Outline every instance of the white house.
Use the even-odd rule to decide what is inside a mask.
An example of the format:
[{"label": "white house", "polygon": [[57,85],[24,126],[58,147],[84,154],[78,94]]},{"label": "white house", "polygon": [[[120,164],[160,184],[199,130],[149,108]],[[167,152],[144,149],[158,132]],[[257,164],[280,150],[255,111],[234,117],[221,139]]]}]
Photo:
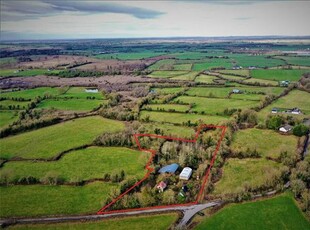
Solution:
[{"label": "white house", "polygon": [[185,180],[189,180],[190,176],[191,178],[192,173],[192,169],[188,167],[185,167],[182,171],[180,175],[179,176],[180,179]]},{"label": "white house", "polygon": [[291,112],[293,114],[301,114],[301,113],[300,109],[296,108],[293,108]]},{"label": "white house", "polygon": [[287,133],[292,130],[292,126],[288,125],[286,125],[281,127],[280,126],[279,131],[283,133]]}]

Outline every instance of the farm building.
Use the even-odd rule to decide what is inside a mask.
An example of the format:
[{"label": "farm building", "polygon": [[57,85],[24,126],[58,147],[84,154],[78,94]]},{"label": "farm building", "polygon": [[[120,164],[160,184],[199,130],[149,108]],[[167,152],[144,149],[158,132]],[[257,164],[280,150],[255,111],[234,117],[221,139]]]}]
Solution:
[{"label": "farm building", "polygon": [[161,192],[165,191],[164,190],[167,186],[168,185],[164,182],[162,181],[155,187]]},{"label": "farm building", "polygon": [[232,91],[233,93],[238,94],[243,93],[238,89],[233,89]]},{"label": "farm building", "polygon": [[179,167],[179,165],[175,163],[162,167],[159,171],[159,173],[175,173]]},{"label": "farm building", "polygon": [[279,131],[283,133],[287,133],[292,130],[292,126],[288,125],[286,125],[281,127],[280,126]]},{"label": "farm building", "polygon": [[291,112],[293,114],[301,114],[301,110],[298,108],[293,108]]},{"label": "farm building", "polygon": [[288,80],[284,81],[280,81],[279,84],[279,85],[283,87],[287,87],[290,83],[290,81],[286,81]]},{"label": "farm building", "polygon": [[185,167],[182,171],[179,177],[180,179],[185,180],[189,180],[190,176],[191,178],[192,173],[192,169],[188,167]]}]

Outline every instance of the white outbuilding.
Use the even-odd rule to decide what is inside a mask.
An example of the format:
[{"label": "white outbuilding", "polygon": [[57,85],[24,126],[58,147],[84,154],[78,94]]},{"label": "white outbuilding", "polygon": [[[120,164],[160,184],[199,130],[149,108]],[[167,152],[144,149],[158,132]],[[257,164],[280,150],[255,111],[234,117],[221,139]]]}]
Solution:
[{"label": "white outbuilding", "polygon": [[191,178],[192,173],[192,169],[188,167],[185,167],[182,171],[180,175],[179,176],[180,179],[185,180],[189,180],[190,176]]}]

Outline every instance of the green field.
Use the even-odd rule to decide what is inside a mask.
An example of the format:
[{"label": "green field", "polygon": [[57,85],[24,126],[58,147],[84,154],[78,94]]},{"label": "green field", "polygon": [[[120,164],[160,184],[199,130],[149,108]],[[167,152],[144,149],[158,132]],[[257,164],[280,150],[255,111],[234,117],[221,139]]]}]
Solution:
[{"label": "green field", "polygon": [[150,74],[147,76],[154,78],[169,78],[183,75],[189,73],[188,71],[155,71]]},{"label": "green field", "polygon": [[242,66],[243,68],[252,66],[261,67],[270,67],[282,65],[285,65],[285,62],[279,59],[266,58],[266,56],[260,55],[261,56],[256,56],[244,54],[229,54],[228,56],[238,65]]},{"label": "green field", "polygon": [[174,70],[185,71],[190,71],[192,67],[192,64],[175,64],[174,66],[173,64],[173,68]]},{"label": "green field", "polygon": [[105,103],[105,101],[104,100],[100,100],[94,99],[96,100],[82,99],[47,99],[42,101],[38,104],[37,108],[45,109],[49,109],[53,108],[58,110],[73,111],[90,111],[97,108],[101,105]]},{"label": "green field", "polygon": [[209,84],[213,84],[215,83],[214,80],[216,80],[220,79],[214,76],[206,75],[200,74],[202,75],[198,75],[195,80],[195,82],[205,83]]},{"label": "green field", "polygon": [[274,131],[270,130],[255,129],[249,129],[241,130],[235,133],[233,137],[233,141],[231,145],[232,152],[246,152],[248,148],[252,151],[256,149],[263,157],[270,157],[275,158],[279,157],[280,153],[286,151],[291,155],[293,155],[296,153],[297,149],[298,137],[291,135],[282,135]]},{"label": "green field", "polygon": [[115,132],[120,131],[124,128],[124,124],[122,122],[105,119],[96,115],[95,117],[88,117],[76,119],[33,131],[6,138],[0,139],[0,144],[2,148],[0,156],[3,158],[8,159],[13,157],[34,158],[50,158],[58,154],[63,151],[80,146],[91,143],[95,137],[104,132]]},{"label": "green field", "polygon": [[278,86],[279,85],[278,81],[267,80],[263,79],[249,78],[251,79],[247,79],[242,82],[247,83],[252,83],[265,84],[274,86]]},{"label": "green field", "polygon": [[262,79],[278,81],[286,81],[284,80],[293,81],[298,81],[301,77],[303,73],[309,72],[309,70],[277,70],[279,69],[271,70],[265,70],[261,69],[259,70],[252,70],[251,73],[251,77],[258,79]]},{"label": "green field", "polygon": [[40,75],[44,75],[50,73],[59,73],[59,70],[55,70],[49,71],[45,69],[31,69],[17,72],[17,70],[15,69],[1,69],[0,72],[0,77],[15,76],[22,77],[35,76]]},{"label": "green field", "polygon": [[97,179],[101,179],[105,173],[112,173],[122,169],[125,171],[126,176],[133,176],[140,178],[144,176],[144,167],[148,158],[147,153],[120,147],[91,147],[84,149],[70,152],[65,155],[58,161],[40,162],[18,161],[7,162],[0,170],[0,178],[3,173],[8,171],[12,172],[10,180],[14,181],[14,178],[21,178],[27,176],[31,176],[40,179],[50,172],[57,172],[58,176],[67,182],[78,182],[84,180]]},{"label": "green field", "polygon": [[306,66],[310,66],[310,58],[306,56],[292,57],[294,56],[280,56],[279,58],[286,60],[287,63],[293,65]]},{"label": "green field", "polygon": [[223,74],[230,74],[234,75],[234,74],[247,77],[249,76],[250,72],[248,69],[243,69],[239,70],[222,70],[216,71]]},{"label": "green field", "polygon": [[173,70],[174,68],[173,64],[174,66],[175,60],[173,59],[162,59],[164,60],[160,60],[156,62],[147,68],[147,70],[153,71],[156,70]]},{"label": "green field", "polygon": [[4,100],[0,101],[0,108],[5,110],[8,109],[13,106],[16,108],[13,108],[17,110],[22,109],[26,109],[28,105],[31,102],[27,101],[19,101],[7,100]]},{"label": "green field", "polygon": [[193,139],[193,138],[195,134],[195,130],[192,128],[191,127],[179,126],[171,124],[153,123],[149,122],[147,123],[143,123],[144,130],[143,128],[142,132],[145,133],[155,133],[155,129],[160,129],[158,130],[163,131],[163,135],[167,136],[180,137],[184,138]]},{"label": "green field", "polygon": [[174,99],[174,101],[178,101],[184,103],[193,104],[194,102],[194,105],[191,111],[204,112],[205,114],[214,115],[223,115],[224,110],[227,109],[248,109],[257,106],[259,103],[259,101],[241,100],[233,99],[211,98],[196,97],[186,96],[181,96]]},{"label": "green field", "polygon": [[100,54],[93,57],[95,57],[101,59],[114,59],[127,60],[131,60],[148,58],[158,56],[165,54],[166,53],[150,51],[146,51],[144,52],[139,52],[121,53],[104,54]]},{"label": "green field", "polygon": [[152,88],[155,92],[156,93],[165,95],[168,94],[172,94],[180,92],[184,89],[179,87],[175,87],[173,88]]},{"label": "green field", "polygon": [[33,99],[39,96],[43,97],[45,95],[51,95],[55,96],[61,93],[59,88],[44,87],[40,87],[40,88],[29,89],[25,90],[21,90],[17,91],[0,93],[0,97],[14,98],[18,98]]},{"label": "green field", "polygon": [[[271,112],[272,108],[289,109],[291,109],[297,107],[301,109],[302,113],[306,115],[310,115],[310,104],[309,102],[310,98],[310,94],[304,91],[294,90],[287,95],[278,99],[274,102],[260,111],[258,114],[260,118],[262,120],[266,118]],[[288,115],[297,117],[301,117],[303,115],[299,115],[285,114]]]},{"label": "green field", "polygon": [[270,177],[279,173],[279,169],[284,166],[280,164],[270,160],[262,159],[264,158],[256,159],[250,159],[252,158],[242,159],[232,158],[225,161],[223,168],[223,174],[221,178],[215,185],[214,191],[211,193],[216,194],[227,194],[236,193],[240,191],[243,187],[248,186],[255,188],[259,188],[263,186],[268,186],[268,182]]},{"label": "green field", "polygon": [[214,68],[221,68],[219,67],[226,68],[231,68],[232,66],[231,60],[227,59],[209,59],[209,60],[202,63],[195,63],[193,66],[193,70],[196,71],[201,71]]},{"label": "green field", "polygon": [[170,104],[150,104],[145,106],[144,105],[143,109],[147,109],[150,108],[154,111],[158,111],[162,110],[165,111],[169,111],[173,110],[179,112],[185,112],[189,110],[189,106],[187,105]]},{"label": "green field", "polygon": [[96,93],[92,93],[84,91],[88,88],[80,87],[70,87],[68,91],[65,91],[67,92],[58,96],[60,98],[69,98],[86,99],[88,97],[95,97],[97,99],[104,99],[104,98],[101,92],[99,91]]},{"label": "green field", "polygon": [[65,223],[49,224],[25,225],[14,225],[9,229],[42,229],[49,230],[60,229],[58,230],[65,229],[70,229],[83,230],[88,229],[93,230],[97,229],[116,230],[126,230],[130,227],[131,230],[137,230],[150,228],[151,225],[153,230],[165,230],[170,229],[170,226],[178,220],[178,215],[173,213],[167,214],[162,214],[142,216],[111,219],[97,221],[69,222]]},{"label": "green field", "polygon": [[153,111],[142,111],[140,114],[140,119],[144,119],[149,116],[150,121],[161,122],[176,124],[181,124],[190,121],[193,123],[200,121],[202,121],[207,124],[217,124],[222,121],[224,121],[228,119],[227,117],[217,116],[210,116],[194,114],[178,113],[157,112]]},{"label": "green field", "polygon": [[196,72],[194,71],[192,72],[190,72],[185,74],[170,78],[172,80],[179,80],[188,81],[192,81],[196,78],[195,77],[200,73],[196,71]]},{"label": "green field", "polygon": [[43,185],[27,185],[1,186],[0,189],[1,204],[0,215],[1,218],[10,217],[25,217],[36,216],[59,215],[66,215],[88,213],[93,214],[101,208],[108,197],[111,190],[118,187],[118,184],[96,182],[82,186],[67,186],[63,185],[59,186]]},{"label": "green field", "polygon": [[10,124],[14,121],[18,120],[18,113],[17,111],[5,110],[0,110],[0,128],[4,127]]},{"label": "green field", "polygon": [[243,77],[231,75],[225,74],[221,74],[221,76],[229,81],[237,80],[238,81],[242,81],[246,79]]},{"label": "green field", "polygon": [[270,229],[280,229],[301,230],[310,229],[310,223],[303,215],[296,204],[293,197],[288,192],[270,199],[239,204],[233,204],[223,208],[212,216],[205,219],[194,229],[199,230],[207,229],[218,230],[228,230],[232,229],[236,230],[251,229],[255,230]]}]

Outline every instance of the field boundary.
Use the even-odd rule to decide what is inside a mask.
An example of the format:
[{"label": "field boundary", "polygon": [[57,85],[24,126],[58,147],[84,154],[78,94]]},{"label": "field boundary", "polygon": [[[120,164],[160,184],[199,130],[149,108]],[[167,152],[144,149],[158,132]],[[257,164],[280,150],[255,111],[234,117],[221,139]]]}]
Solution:
[{"label": "field boundary", "polygon": [[[188,139],[165,136],[153,134],[133,134],[134,138],[139,150],[143,152],[148,152],[152,154],[145,167],[148,170],[145,176],[131,187],[114,199],[108,204],[103,207],[96,213],[100,215],[114,213],[121,213],[140,210],[162,209],[167,208],[182,206],[186,206],[195,205],[199,203],[202,197],[204,188],[208,180],[211,169],[212,168],[218,152],[222,141],[226,132],[226,126],[221,126],[202,124],[198,128],[196,133],[194,139]],[[155,169],[150,166],[157,151],[150,149],[144,149],[141,147],[138,137],[148,137],[164,139],[177,141],[181,141],[189,143],[194,143],[196,142],[201,131],[206,128],[209,129],[216,129],[218,128],[222,130],[220,137],[218,141],[211,160],[210,165],[206,170],[204,177],[202,181],[202,185],[200,189],[196,201],[182,204],[163,205],[161,206],[155,206],[139,208],[125,209],[119,210],[105,211],[132,190],[138,186],[150,176],[150,175]]]}]

